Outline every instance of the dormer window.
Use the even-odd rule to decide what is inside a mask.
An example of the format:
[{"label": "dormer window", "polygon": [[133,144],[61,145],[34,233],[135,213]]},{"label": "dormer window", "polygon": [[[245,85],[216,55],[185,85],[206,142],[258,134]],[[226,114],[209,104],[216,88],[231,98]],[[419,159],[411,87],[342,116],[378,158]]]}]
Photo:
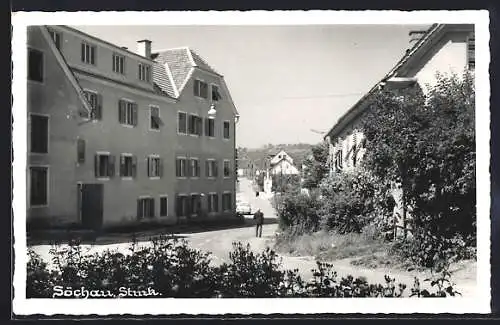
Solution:
[{"label": "dormer window", "polygon": [[204,98],[208,98],[208,84],[200,80],[195,80],[194,83],[194,95],[198,97]]},{"label": "dormer window", "polygon": [[55,44],[57,49],[60,50],[61,50],[61,39],[62,37],[60,32],[52,31],[54,30],[49,30],[49,32]]},{"label": "dormer window", "polygon": [[149,65],[141,63],[139,63],[138,70],[138,76],[139,80],[144,81],[149,83],[151,79],[151,68]]},{"label": "dormer window", "polygon": [[85,63],[95,65],[96,50],[96,46],[83,42],[81,45],[81,61]]}]

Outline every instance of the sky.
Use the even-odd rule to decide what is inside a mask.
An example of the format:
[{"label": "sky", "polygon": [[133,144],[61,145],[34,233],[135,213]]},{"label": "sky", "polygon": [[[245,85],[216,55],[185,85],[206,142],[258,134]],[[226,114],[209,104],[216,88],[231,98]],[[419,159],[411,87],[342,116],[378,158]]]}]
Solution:
[{"label": "sky", "polygon": [[379,81],[402,57],[409,46],[409,31],[429,27],[421,25],[308,25],[286,26],[203,26],[190,25],[186,26],[71,26],[82,31],[117,45],[127,47],[134,52],[138,40],[147,39],[152,40],[152,50],[187,46],[193,49],[217,71],[223,75],[235,105],[241,116],[236,128],[237,146],[255,148],[268,144],[319,143],[322,139],[322,132],[328,131],[345,112]]}]

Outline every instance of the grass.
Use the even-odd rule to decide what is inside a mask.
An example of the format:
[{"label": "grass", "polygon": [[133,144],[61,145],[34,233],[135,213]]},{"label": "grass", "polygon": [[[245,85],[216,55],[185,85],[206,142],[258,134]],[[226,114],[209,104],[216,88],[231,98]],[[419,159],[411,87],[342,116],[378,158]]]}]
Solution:
[{"label": "grass", "polygon": [[411,267],[408,263],[402,262],[400,258],[389,253],[391,245],[378,238],[374,230],[367,229],[364,233],[359,233],[340,234],[332,232],[323,231],[297,236],[291,236],[287,234],[280,234],[276,241],[275,248],[280,252],[294,256],[312,256],[317,259],[330,261],[346,259],[350,259],[350,264],[357,266],[374,269],[387,267],[407,269]]}]

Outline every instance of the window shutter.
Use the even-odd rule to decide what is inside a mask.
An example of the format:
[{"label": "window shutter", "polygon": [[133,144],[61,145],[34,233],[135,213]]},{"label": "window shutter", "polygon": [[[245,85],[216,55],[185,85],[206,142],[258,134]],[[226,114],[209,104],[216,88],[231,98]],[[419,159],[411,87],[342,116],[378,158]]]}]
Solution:
[{"label": "window shutter", "polygon": [[138,199],[137,202],[137,219],[140,220],[142,216],[142,206],[141,202],[142,203],[141,199]]},{"label": "window shutter", "polygon": [[219,196],[220,195],[216,194],[214,196],[214,202],[215,200],[214,206],[215,204],[214,211],[217,212],[219,211],[219,202],[218,200]]},{"label": "window shutter", "polygon": [[95,156],[94,163],[95,173],[95,177],[99,177],[100,176],[99,173],[99,156],[97,153]]},{"label": "window shutter", "polygon": [[109,155],[108,164],[108,173],[109,177],[113,177],[115,173],[115,156],[113,155]]},{"label": "window shutter", "polygon": [[188,172],[188,160],[186,159],[184,159],[184,175],[185,177],[189,175]]},{"label": "window shutter", "polygon": [[78,139],[77,142],[77,159],[78,163],[83,163],[85,160],[85,140],[82,139]]},{"label": "window shutter", "polygon": [[102,95],[100,94],[98,94],[96,95],[97,99],[97,104],[95,110],[95,119],[97,120],[101,120],[102,118]]},{"label": "window shutter", "polygon": [[218,177],[218,162],[216,161],[213,162],[214,166],[214,177]]},{"label": "window shutter", "polygon": [[197,117],[197,125],[198,131],[197,133],[200,137],[203,133],[203,126],[202,119],[201,117]]},{"label": "window shutter", "polygon": [[133,105],[133,125],[136,126],[137,126],[138,122],[138,106],[135,102]]},{"label": "window shutter", "polygon": [[180,175],[180,160],[178,159],[176,159],[176,176],[179,177]]},{"label": "window shutter", "polygon": [[210,176],[209,171],[209,167],[210,161],[206,160],[208,161],[205,161],[205,165],[206,177],[209,177]]},{"label": "window shutter", "polygon": [[210,136],[209,127],[209,119],[207,118],[205,118],[205,136]]},{"label": "window shutter", "polygon": [[163,176],[163,159],[161,158],[159,158],[159,165],[158,172],[158,176],[161,177]]},{"label": "window shutter", "polygon": [[123,124],[124,122],[123,115],[124,117],[124,109],[123,105],[125,103],[121,100],[119,100],[118,103],[118,119],[120,124]]},{"label": "window shutter", "polygon": [[132,177],[136,177],[137,173],[137,158],[136,156],[132,156]]},{"label": "window shutter", "polygon": [[181,216],[181,201],[180,196],[176,195],[175,201],[175,205],[176,215],[177,217]]},{"label": "window shutter", "polygon": [[124,177],[125,173],[125,167],[126,169],[125,162],[125,157],[124,155],[120,155],[120,159],[119,166],[120,164],[119,171],[119,175],[116,176],[123,175]]},{"label": "window shutter", "polygon": [[151,157],[147,157],[147,176],[150,177],[152,176],[151,167]]},{"label": "window shutter", "polygon": [[193,174],[194,169],[193,168],[192,163],[193,165],[193,160],[188,160],[187,162],[188,166],[187,171],[187,176],[192,176]]},{"label": "window shutter", "polygon": [[151,204],[150,209],[150,215],[148,216],[152,217],[155,217],[155,202],[154,198],[151,198],[150,200]]}]

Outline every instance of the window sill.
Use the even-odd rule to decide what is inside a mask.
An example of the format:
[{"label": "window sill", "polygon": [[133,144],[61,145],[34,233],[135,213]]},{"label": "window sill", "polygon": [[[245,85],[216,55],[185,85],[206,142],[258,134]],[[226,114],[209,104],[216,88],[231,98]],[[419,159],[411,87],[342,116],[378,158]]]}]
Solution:
[{"label": "window sill", "polygon": [[134,128],[135,126],[130,124],[126,124],[120,123],[121,126],[128,128]]},{"label": "window sill", "polygon": [[44,85],[44,80],[39,81],[37,80],[33,80],[28,78],[27,80],[29,84],[30,83],[38,85]]},{"label": "window sill", "polygon": [[158,176],[157,176],[152,176],[148,178],[151,180],[158,180],[162,178]]},{"label": "window sill", "polygon": [[124,176],[120,178],[123,180],[133,180],[133,177],[131,176]]},{"label": "window sill", "polygon": [[37,152],[31,152],[28,154],[33,155],[39,156],[43,155],[47,155],[50,153],[46,152],[45,153]]},{"label": "window sill", "polygon": [[182,132],[178,131],[177,133],[178,135],[182,135],[183,136],[188,135],[187,132]]},{"label": "window sill", "polygon": [[231,138],[227,138],[223,137],[224,142],[225,141],[227,141],[231,140]]},{"label": "window sill", "polygon": [[177,179],[183,179],[183,180],[188,178],[184,176],[176,176]]},{"label": "window sill", "polygon": [[149,131],[156,132],[160,132],[161,131],[160,128],[156,129],[154,128],[150,128]]},{"label": "window sill", "polygon": [[110,179],[110,177],[97,177],[96,179],[99,181],[109,181]]},{"label": "window sill", "polygon": [[30,205],[29,208],[36,208],[34,209],[41,208],[47,208],[50,206],[47,204],[43,204],[45,205]]}]

